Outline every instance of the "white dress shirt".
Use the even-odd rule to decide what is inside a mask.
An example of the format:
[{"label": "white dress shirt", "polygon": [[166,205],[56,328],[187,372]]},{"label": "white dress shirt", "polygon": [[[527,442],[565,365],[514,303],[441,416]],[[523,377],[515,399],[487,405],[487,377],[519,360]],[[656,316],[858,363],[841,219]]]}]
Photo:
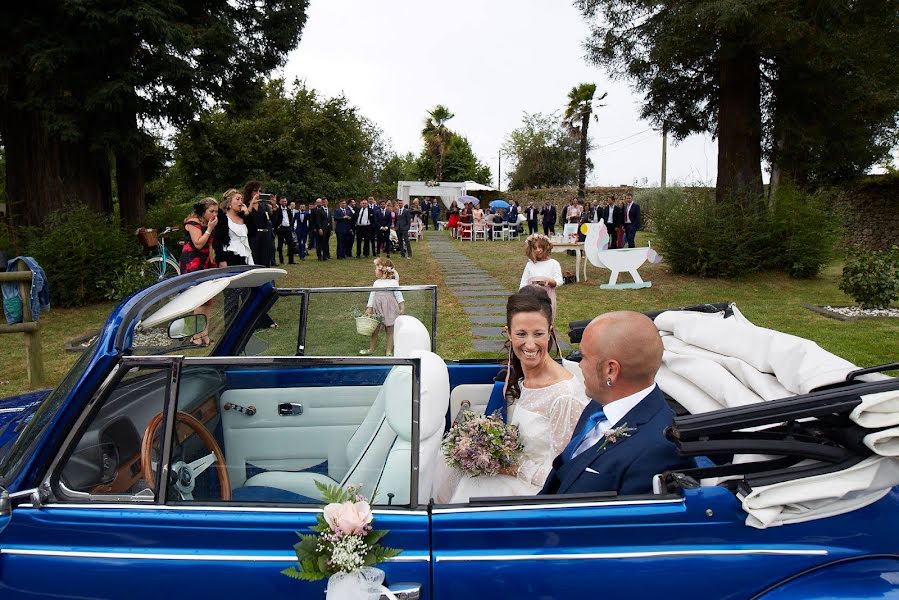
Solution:
[{"label": "white dress shirt", "polygon": [[594,445],[610,430],[616,426],[626,414],[636,406],[639,402],[653,391],[656,385],[654,382],[652,385],[633,394],[612,402],[604,406],[603,410],[606,418],[598,423],[591,432],[590,431],[572,455],[572,458],[577,456],[581,453]]},{"label": "white dress shirt", "polygon": [[364,207],[360,209],[359,216],[357,222],[357,226],[369,226],[369,207]]}]

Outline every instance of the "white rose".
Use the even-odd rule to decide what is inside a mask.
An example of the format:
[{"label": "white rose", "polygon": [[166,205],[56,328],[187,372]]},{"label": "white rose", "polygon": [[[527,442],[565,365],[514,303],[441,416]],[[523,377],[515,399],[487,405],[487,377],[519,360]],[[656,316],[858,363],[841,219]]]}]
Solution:
[{"label": "white rose", "polygon": [[369,504],[365,501],[353,502],[348,501],[343,503],[331,503],[324,507],[324,517],[333,532],[349,535],[360,535],[365,533],[365,526],[374,521]]}]

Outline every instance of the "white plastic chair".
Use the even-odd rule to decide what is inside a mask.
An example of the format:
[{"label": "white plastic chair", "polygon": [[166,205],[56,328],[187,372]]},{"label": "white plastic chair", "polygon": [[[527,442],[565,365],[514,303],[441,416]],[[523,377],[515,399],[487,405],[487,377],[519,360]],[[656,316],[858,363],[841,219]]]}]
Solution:
[{"label": "white plastic chair", "polygon": [[461,240],[473,240],[473,223],[459,223],[458,228],[458,238]]},{"label": "white plastic chair", "polygon": [[481,240],[483,241],[487,241],[487,223],[481,223],[479,224],[474,224],[473,229],[473,241]]}]

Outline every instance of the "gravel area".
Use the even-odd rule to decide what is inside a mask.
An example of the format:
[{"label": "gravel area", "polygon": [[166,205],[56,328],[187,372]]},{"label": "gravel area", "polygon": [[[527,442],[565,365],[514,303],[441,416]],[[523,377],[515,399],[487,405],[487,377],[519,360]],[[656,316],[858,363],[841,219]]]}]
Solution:
[{"label": "gravel area", "polygon": [[875,309],[864,309],[858,306],[840,307],[835,307],[826,305],[821,308],[848,317],[888,317],[899,318],[899,308]]}]

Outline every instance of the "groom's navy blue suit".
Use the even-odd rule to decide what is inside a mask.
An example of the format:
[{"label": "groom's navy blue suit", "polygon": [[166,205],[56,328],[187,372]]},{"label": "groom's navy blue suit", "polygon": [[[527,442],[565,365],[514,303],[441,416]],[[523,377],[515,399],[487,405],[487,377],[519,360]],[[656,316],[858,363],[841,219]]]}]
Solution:
[{"label": "groom's navy blue suit", "polygon": [[[615,426],[625,425],[629,428],[634,428],[629,437],[622,437],[600,449],[605,438],[601,438],[598,442],[570,460],[564,461],[561,455],[555,458],[552,469],[540,494],[568,494],[611,491],[621,495],[652,493],[652,476],[664,471],[692,467],[691,463],[685,458],[678,456],[675,446],[665,438],[664,431],[672,422],[674,416],[657,385],[653,390],[625,415]],[[599,403],[591,401],[582,414],[572,437],[578,435],[591,415],[600,409]]]}]

